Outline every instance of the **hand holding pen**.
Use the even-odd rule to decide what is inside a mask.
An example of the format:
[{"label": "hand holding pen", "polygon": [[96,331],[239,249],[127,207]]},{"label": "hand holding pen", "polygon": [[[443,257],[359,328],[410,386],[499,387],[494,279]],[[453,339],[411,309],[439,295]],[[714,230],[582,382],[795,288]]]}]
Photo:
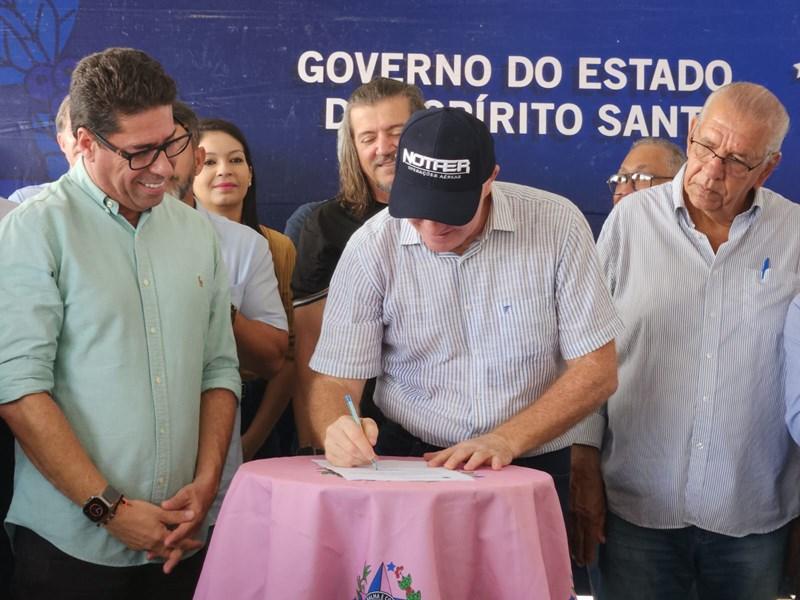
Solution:
[{"label": "hand holding pen", "polygon": [[346,467],[360,466],[370,462],[377,466],[375,453],[373,447],[377,441],[378,433],[378,427],[374,420],[369,418],[359,419],[352,399],[349,395],[344,398],[348,413],[342,415],[327,427],[324,441],[325,455],[328,461],[337,466]]}]

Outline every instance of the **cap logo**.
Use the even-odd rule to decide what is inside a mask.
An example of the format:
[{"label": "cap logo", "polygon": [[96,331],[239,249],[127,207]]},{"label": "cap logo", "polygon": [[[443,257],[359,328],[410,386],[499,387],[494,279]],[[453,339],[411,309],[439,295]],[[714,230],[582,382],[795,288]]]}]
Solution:
[{"label": "cap logo", "polygon": [[429,157],[409,150],[404,148],[402,154],[402,162],[412,171],[421,175],[431,177],[442,179],[458,179],[462,176],[470,173],[470,159],[441,159]]}]

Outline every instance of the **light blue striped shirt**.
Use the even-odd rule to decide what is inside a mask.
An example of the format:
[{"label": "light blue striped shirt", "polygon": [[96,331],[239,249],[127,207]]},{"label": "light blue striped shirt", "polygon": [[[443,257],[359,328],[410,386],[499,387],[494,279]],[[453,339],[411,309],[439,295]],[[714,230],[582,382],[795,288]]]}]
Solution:
[{"label": "light blue striped shirt", "polygon": [[[619,389],[608,401],[602,463],[610,511],[631,522],[649,528],[675,528],[693,525],[708,531],[734,536],[773,531],[800,513],[800,453],[784,425],[782,331],[789,302],[800,290],[800,207],[768,189],[758,189],[752,207],[733,220],[727,241],[714,253],[705,235],[694,229],[683,200],[683,168],[672,182],[633,194],[615,207],[604,226],[597,245],[614,301],[627,327],[617,341],[619,357]],[[599,443],[605,424],[597,415],[591,421],[595,443]],[[761,273],[767,257],[770,267]]]},{"label": "light blue striped shirt", "polygon": [[[80,162],[44,192],[16,208],[0,224],[0,404],[37,392],[50,392],[98,470],[126,496],[159,504],[194,479],[199,439],[200,400],[202,391],[222,387],[240,395],[238,364],[230,319],[228,282],[216,237],[206,218],[169,195],[157,206],[141,215],[136,229],[119,213],[119,205],[96,187]],[[145,552],[132,551],[102,528],[98,528],[83,515],[79,506],[57,491],[17,446],[14,496],[6,521],[29,528],[67,554],[92,563],[115,567],[147,563]]]},{"label": "light blue striped shirt", "polygon": [[[407,220],[394,219],[385,210],[372,218],[353,235],[338,265],[332,281],[324,315],[322,333],[310,365],[314,370],[333,376],[362,379],[378,376],[374,400],[385,415],[428,443],[445,447],[489,432],[536,401],[565,368],[564,360],[586,355],[611,341],[621,326],[604,283],[588,225],[579,210],[566,199],[544,191],[507,183],[493,184],[491,212],[484,233],[462,254],[430,252]],[[532,455],[560,449],[570,444],[563,436],[525,454]]]}]

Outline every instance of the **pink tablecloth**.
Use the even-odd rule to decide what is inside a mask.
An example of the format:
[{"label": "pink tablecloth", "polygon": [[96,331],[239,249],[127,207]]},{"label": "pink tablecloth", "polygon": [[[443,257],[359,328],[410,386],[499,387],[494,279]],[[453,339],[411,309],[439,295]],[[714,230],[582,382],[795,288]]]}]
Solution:
[{"label": "pink tablecloth", "polygon": [[549,474],[512,466],[499,471],[479,470],[476,480],[465,482],[350,482],[325,473],[307,457],[261,460],[241,466],[225,499],[195,596],[195,600],[303,599],[326,598],[349,600],[519,599],[568,600],[573,590],[565,531],[556,493]]}]

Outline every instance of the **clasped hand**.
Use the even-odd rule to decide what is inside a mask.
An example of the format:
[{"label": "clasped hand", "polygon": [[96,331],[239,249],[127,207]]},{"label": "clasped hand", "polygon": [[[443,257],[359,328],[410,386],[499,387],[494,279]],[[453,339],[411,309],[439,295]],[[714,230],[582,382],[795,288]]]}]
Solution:
[{"label": "clasped hand", "polygon": [[191,537],[197,530],[203,521],[214,496],[213,492],[201,483],[195,481],[180,489],[173,497],[166,500],[159,506],[144,501],[127,499],[118,507],[116,515],[106,526],[110,533],[134,550],[147,551],[147,559],[164,558],[163,572],[167,574],[171,572],[185,554],[204,546],[202,541]]}]

